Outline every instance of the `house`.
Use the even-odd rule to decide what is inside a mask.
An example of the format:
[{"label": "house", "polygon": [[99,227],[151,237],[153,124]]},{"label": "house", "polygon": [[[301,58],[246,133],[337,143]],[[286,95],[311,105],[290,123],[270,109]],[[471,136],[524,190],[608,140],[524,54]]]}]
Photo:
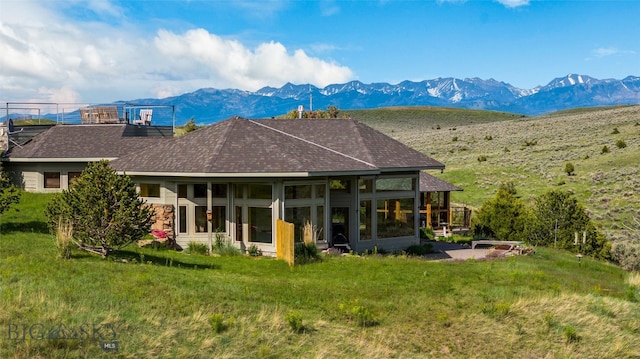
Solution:
[{"label": "house", "polygon": [[106,158],[119,173],[129,175],[136,182],[141,197],[165,214],[160,220],[179,245],[186,246],[191,241],[207,242],[213,235],[224,235],[239,248],[258,247],[264,254],[275,254],[276,220],[281,219],[295,224],[296,240],[301,238],[303,225],[309,223],[316,229],[318,247],[330,247],[337,234],[346,239],[353,250],[360,252],[378,247],[392,252],[419,243],[420,208],[421,204],[420,176],[423,170],[442,170],[445,165],[363,124],[351,119],[263,119],[259,120],[234,117],[178,137],[167,136],[152,126],[137,127],[128,124],[55,126],[19,147],[14,146],[3,157],[4,167],[18,176],[20,184],[28,190],[45,192],[67,188],[73,177],[90,161]]}]

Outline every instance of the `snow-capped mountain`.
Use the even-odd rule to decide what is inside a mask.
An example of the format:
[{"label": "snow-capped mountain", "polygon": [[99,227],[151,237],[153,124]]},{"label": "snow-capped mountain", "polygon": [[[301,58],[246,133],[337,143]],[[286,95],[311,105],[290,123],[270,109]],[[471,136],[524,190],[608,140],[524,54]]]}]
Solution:
[{"label": "snow-capped mountain", "polygon": [[629,76],[621,80],[613,79],[600,80],[586,75],[571,74],[551,80],[547,85],[529,89],[521,89],[504,82],[491,79],[485,80],[477,78],[440,78],[418,82],[404,81],[397,84],[377,83],[366,84],[359,81],[331,85],[321,88],[307,84],[299,85],[288,83],[279,88],[266,87],[254,92],[231,89],[223,90],[208,88],[170,98],[134,100],[130,102],[153,104],[170,104],[175,106],[177,123],[181,124],[193,117],[199,123],[212,123],[235,115],[255,118],[276,116],[295,110],[302,104],[307,111],[312,105],[314,110],[334,106],[342,110],[372,108],[392,106],[443,106],[513,112],[528,115],[537,115],[570,108],[627,104],[640,104],[640,76]]}]

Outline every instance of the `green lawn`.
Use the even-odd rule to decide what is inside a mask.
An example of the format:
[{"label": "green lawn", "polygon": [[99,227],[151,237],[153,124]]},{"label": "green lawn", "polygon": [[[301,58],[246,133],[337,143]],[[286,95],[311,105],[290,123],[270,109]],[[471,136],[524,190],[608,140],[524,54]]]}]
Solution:
[{"label": "green lawn", "polygon": [[[534,256],[487,261],[436,262],[404,257],[327,257],[320,263],[289,268],[284,262],[264,257],[211,257],[132,247],[107,260],[77,252],[68,261],[57,259],[52,236],[47,233],[42,210],[49,196],[24,193],[19,212],[10,211],[0,217],[0,274],[1,292],[0,323],[1,327],[0,358],[60,357],[189,358],[211,357],[222,358],[374,358],[473,357],[630,358],[640,356],[640,280],[612,265],[584,258],[580,266],[573,254],[540,248]],[[42,331],[63,327],[69,336],[75,328],[79,338],[66,340],[41,339]],[[118,344],[118,352],[103,352],[98,344],[115,339]],[[303,331],[295,332],[289,323],[293,311],[302,319]]]}]

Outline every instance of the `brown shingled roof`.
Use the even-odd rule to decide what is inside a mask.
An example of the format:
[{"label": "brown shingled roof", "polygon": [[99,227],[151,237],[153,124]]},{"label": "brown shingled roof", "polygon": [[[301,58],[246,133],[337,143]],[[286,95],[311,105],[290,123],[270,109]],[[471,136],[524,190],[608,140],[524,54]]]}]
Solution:
[{"label": "brown shingled roof", "polygon": [[5,156],[11,161],[19,161],[23,159],[55,159],[76,160],[81,161],[85,159],[112,159],[132,153],[165,139],[172,138],[156,129],[138,129],[133,126],[124,124],[108,125],[56,125],[43,132],[38,134],[22,145],[12,147]]},{"label": "brown shingled roof", "polygon": [[112,166],[118,170],[133,174],[149,173],[202,174],[254,174],[295,173],[310,175],[345,172],[378,173],[387,170],[413,170],[431,168],[444,168],[443,164],[428,157],[387,136],[353,120],[340,119],[332,120],[251,120],[235,117],[200,129],[157,145],[151,150],[133,155],[126,155],[112,162]]},{"label": "brown shingled roof", "polygon": [[442,192],[459,191],[464,190],[450,183],[433,176],[423,171],[422,171],[419,178],[420,184],[420,192]]}]

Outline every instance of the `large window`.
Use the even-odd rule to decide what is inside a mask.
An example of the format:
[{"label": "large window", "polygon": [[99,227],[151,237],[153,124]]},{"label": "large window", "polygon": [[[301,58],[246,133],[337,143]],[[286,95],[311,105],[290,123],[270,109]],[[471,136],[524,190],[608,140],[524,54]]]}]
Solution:
[{"label": "large window", "polygon": [[235,186],[234,194],[236,206],[235,208],[236,228],[235,238],[239,241],[245,241],[259,243],[273,243],[272,232],[273,232],[272,203],[273,192],[271,184],[262,184],[251,183],[247,184],[239,184]]},{"label": "large window", "polygon": [[299,242],[304,240],[304,231],[305,227],[310,225],[312,238],[319,242],[325,240],[324,218],[326,183],[302,183],[298,184],[293,183],[284,185],[285,204],[284,220],[294,224],[295,228],[294,240]]},{"label": "large window", "polygon": [[218,232],[225,233],[226,231],[226,206],[212,206],[212,227],[214,232]]},{"label": "large window", "polygon": [[249,241],[251,242],[268,243],[272,243],[272,212],[270,208],[249,207],[249,215],[248,222],[250,230]]},{"label": "large window", "polygon": [[377,234],[378,238],[388,238],[412,236],[414,233],[414,198],[400,198],[398,199],[386,199],[377,201]]},{"label": "large window", "polygon": [[208,232],[207,222],[207,218],[206,214],[207,208],[206,206],[196,206],[195,209],[195,232],[198,233]]},{"label": "large window", "polygon": [[293,223],[295,228],[294,235],[294,241],[299,242],[304,241],[304,229],[306,224],[311,222],[311,207],[290,207],[285,209],[285,214],[284,219],[286,222]]},{"label": "large window", "polygon": [[44,188],[60,188],[60,172],[44,172]]},{"label": "large window", "polygon": [[415,235],[415,215],[416,177],[385,177],[381,178],[365,177],[359,180],[360,208],[359,224],[360,232],[360,240],[383,239],[410,237]]}]

